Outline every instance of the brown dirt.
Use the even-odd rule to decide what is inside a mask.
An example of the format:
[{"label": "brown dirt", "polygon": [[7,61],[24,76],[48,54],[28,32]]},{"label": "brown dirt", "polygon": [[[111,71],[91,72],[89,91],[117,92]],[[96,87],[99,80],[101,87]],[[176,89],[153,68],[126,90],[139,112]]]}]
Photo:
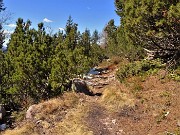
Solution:
[{"label": "brown dirt", "polygon": [[86,123],[89,129],[90,128],[92,130],[94,135],[109,135],[110,132],[109,131],[106,127],[104,123],[101,121],[107,117],[106,109],[103,107],[97,104],[93,104],[90,106],[90,110],[87,117],[85,119]]}]

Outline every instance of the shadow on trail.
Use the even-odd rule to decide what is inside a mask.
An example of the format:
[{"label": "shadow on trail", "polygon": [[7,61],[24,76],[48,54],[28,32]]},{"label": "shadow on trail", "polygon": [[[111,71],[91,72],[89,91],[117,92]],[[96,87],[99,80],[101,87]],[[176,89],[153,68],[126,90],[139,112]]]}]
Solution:
[{"label": "shadow on trail", "polygon": [[90,90],[85,81],[80,79],[73,79],[72,84],[72,90],[73,90],[78,93],[84,93],[85,95],[92,96],[100,96],[103,94],[101,93],[94,93],[91,91]]}]

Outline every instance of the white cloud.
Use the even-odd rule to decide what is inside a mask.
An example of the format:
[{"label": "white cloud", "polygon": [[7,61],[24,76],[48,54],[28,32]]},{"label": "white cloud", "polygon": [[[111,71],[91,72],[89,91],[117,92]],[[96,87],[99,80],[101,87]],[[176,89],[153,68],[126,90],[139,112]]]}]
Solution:
[{"label": "white cloud", "polygon": [[11,28],[15,28],[16,26],[16,24],[7,24],[9,25],[5,25]]},{"label": "white cloud", "polygon": [[13,33],[13,31],[5,30],[4,29],[4,34],[7,35],[9,35]]},{"label": "white cloud", "polygon": [[45,19],[44,17],[43,22],[49,23],[53,22],[53,21],[46,18]]},{"label": "white cloud", "polygon": [[4,30],[5,38],[4,42],[5,41],[3,44],[3,49],[6,49],[7,45],[9,42],[9,41],[11,34],[15,31],[13,30]]},{"label": "white cloud", "polygon": [[60,27],[59,30],[61,31],[65,31],[63,30],[65,29]]}]

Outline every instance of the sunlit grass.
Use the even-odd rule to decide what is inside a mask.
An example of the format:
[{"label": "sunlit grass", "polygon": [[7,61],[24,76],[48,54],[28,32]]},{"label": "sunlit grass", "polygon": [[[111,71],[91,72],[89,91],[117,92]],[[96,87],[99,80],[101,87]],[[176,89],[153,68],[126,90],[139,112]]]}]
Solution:
[{"label": "sunlit grass", "polygon": [[129,106],[133,106],[134,105],[134,101],[133,98],[126,94],[127,93],[121,92],[121,90],[120,89],[114,86],[110,87],[109,87],[104,90],[103,95],[101,99],[101,102],[104,103],[104,104],[108,109],[112,111],[116,111],[123,107],[125,105]]},{"label": "sunlit grass", "polygon": [[39,135],[33,131],[33,130],[35,126],[31,121],[30,123],[28,123],[19,128],[17,128],[13,130],[6,130],[4,134],[3,132],[3,135]]},{"label": "sunlit grass", "polygon": [[77,109],[73,109],[68,113],[63,121],[59,123],[57,123],[57,125],[54,131],[55,134],[59,134],[58,133],[62,135],[93,135],[93,132],[88,130],[89,129],[85,126],[84,121],[84,119],[86,116],[88,112],[88,108],[84,106],[79,105]]}]

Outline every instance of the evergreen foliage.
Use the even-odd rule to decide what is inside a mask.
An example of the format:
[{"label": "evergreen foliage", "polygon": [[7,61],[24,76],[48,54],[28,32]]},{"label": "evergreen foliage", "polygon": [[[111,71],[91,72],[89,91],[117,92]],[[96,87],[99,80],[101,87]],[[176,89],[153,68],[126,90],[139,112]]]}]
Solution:
[{"label": "evergreen foliage", "polygon": [[7,52],[5,55],[2,51],[0,54],[1,64],[0,79],[1,83],[0,88],[1,90],[0,97],[5,99],[0,101],[0,103],[8,103],[12,102],[15,104],[22,105],[22,103],[26,103],[29,101],[34,102],[38,102],[43,99],[47,99],[51,97],[56,96],[66,90],[70,89],[71,81],[74,77],[80,76],[88,71],[92,67],[101,60],[95,57],[102,58],[102,51],[97,44],[98,36],[97,30],[92,38],[90,34],[90,31],[86,29],[82,34],[78,31],[78,25],[74,22],[70,16],[66,25],[65,33],[59,31],[59,32],[53,35],[49,35],[46,31],[43,23],[38,23],[38,30],[32,29],[30,28],[31,24],[31,20],[25,22],[21,17],[17,21],[17,25],[14,32],[11,36],[10,42],[7,47]]},{"label": "evergreen foliage", "polygon": [[115,2],[117,15],[118,14],[121,18],[121,25],[123,26],[125,33],[125,34],[130,41],[131,39],[134,44],[143,46],[147,50],[149,50],[149,52],[153,52],[154,58],[162,58],[166,61],[173,60],[179,61],[180,51],[180,4],[179,0],[173,0],[169,1],[165,0],[153,0],[155,1],[149,0],[116,0]]},{"label": "evergreen foliage", "polygon": [[117,36],[117,28],[114,23],[114,22],[113,18],[112,20],[110,20],[104,30],[107,36],[106,38],[107,52],[107,53],[111,55],[111,54],[116,55],[120,52],[116,49],[118,49]]},{"label": "evergreen foliage", "polygon": [[151,74],[155,72],[159,69],[163,67],[164,67],[164,66],[160,60],[158,59],[154,60],[151,60],[153,61],[147,60],[138,61],[130,63],[129,63],[125,65],[121,66],[121,68],[119,68],[116,74],[116,76],[119,80],[121,82],[125,80],[126,78],[134,76],[147,74]]},{"label": "evergreen foliage", "polygon": [[125,29],[124,29],[123,25],[118,26],[118,27],[114,25],[114,21],[113,19],[109,21],[104,30],[106,36],[105,37],[106,49],[105,49],[108,56],[112,57],[113,56],[126,58],[130,61],[132,61],[140,59],[144,57],[144,52],[141,46],[139,46],[135,44],[130,40],[127,37],[125,33]]},{"label": "evergreen foliage", "polygon": [[[8,68],[7,70],[7,64],[4,52],[2,50],[3,45],[5,37],[4,33],[3,26],[2,27],[3,23],[1,19],[0,21],[0,102],[3,102],[1,103],[5,102],[6,97],[5,99],[4,95],[5,91],[6,83],[8,80],[6,79],[8,71],[7,72]],[[0,0],[0,13],[5,10],[4,3],[3,5],[3,0]]]}]

